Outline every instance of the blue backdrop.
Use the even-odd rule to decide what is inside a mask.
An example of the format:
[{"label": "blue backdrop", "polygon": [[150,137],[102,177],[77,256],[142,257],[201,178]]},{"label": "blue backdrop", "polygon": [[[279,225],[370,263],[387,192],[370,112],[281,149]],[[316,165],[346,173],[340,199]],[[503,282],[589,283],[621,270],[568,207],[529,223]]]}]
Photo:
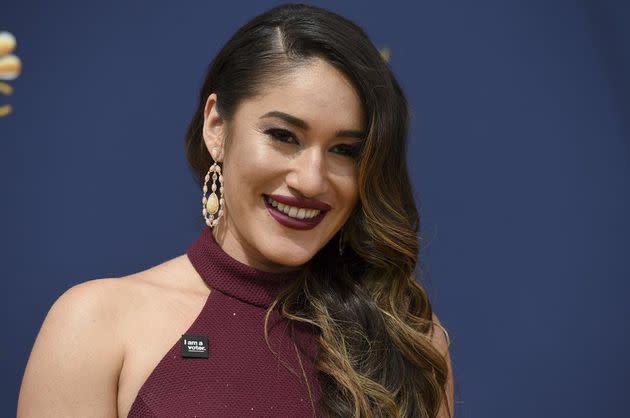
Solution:
[{"label": "blue backdrop", "polygon": [[[423,220],[422,256],[433,305],[451,334],[458,417],[622,417],[630,347],[627,327],[630,262],[630,8],[623,1],[525,1],[375,2],[355,1],[314,1],[363,25],[378,47],[391,49],[390,64],[409,96],[413,114],[409,160]],[[10,31],[18,41],[15,53],[23,62],[22,74],[10,83],[14,94],[0,97],[0,105],[11,104],[14,112],[0,119],[0,136],[2,320],[0,416],[14,415],[21,376],[40,324],[53,301],[70,286],[89,279],[127,275],[183,253],[200,230],[199,193],[184,159],[183,134],[193,110],[204,70],[218,49],[240,25],[278,2],[163,2],[5,1],[0,7],[0,31]]]}]

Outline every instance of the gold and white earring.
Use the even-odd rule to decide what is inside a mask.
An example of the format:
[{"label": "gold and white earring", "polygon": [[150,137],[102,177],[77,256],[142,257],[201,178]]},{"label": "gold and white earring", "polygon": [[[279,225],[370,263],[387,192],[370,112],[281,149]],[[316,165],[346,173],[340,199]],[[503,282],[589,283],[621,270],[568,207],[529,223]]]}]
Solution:
[{"label": "gold and white earring", "polygon": [[[213,148],[211,154],[213,158],[213,163],[206,174],[203,188],[202,207],[202,213],[206,223],[209,227],[213,227],[217,225],[220,217],[223,215],[224,201],[224,196],[223,177],[221,172],[221,168],[216,161],[218,152],[216,148]],[[207,184],[212,177],[211,192],[207,198],[208,188]],[[219,181],[219,185],[218,190],[219,194],[217,197],[217,180]]]}]

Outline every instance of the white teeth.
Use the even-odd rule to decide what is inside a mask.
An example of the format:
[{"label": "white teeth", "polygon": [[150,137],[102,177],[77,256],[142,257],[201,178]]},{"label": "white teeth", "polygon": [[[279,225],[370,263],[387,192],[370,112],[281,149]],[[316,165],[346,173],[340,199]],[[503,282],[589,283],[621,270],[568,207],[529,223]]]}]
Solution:
[{"label": "white teeth", "polygon": [[274,200],[270,197],[267,198],[268,203],[275,207],[280,211],[291,217],[299,219],[308,219],[312,218],[316,216],[320,213],[320,210],[295,207],[283,204]]}]

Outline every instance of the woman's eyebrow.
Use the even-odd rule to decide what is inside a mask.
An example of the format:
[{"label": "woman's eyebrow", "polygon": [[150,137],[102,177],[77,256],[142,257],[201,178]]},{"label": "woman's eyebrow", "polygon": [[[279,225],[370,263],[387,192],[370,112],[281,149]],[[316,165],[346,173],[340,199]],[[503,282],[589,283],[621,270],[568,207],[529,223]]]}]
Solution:
[{"label": "woman's eyebrow", "polygon": [[[260,119],[271,117],[279,118],[290,124],[295,126],[303,130],[308,131],[310,127],[307,122],[299,118],[281,111],[270,111],[261,116]],[[346,137],[351,138],[364,139],[366,136],[365,132],[357,130],[339,130],[334,134],[338,137]]]}]

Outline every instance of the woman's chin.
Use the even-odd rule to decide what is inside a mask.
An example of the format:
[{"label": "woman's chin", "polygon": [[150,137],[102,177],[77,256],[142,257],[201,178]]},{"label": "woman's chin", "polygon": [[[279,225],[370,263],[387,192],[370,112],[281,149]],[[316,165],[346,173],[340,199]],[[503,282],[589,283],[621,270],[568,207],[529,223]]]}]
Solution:
[{"label": "woman's chin", "polygon": [[295,245],[292,246],[272,249],[266,253],[266,257],[271,263],[289,268],[302,266],[308,262],[315,254],[314,250],[305,249]]},{"label": "woman's chin", "polygon": [[302,257],[294,255],[288,255],[284,256],[280,255],[270,260],[279,266],[283,266],[288,268],[292,268],[299,267],[307,263],[313,256],[308,256]]}]

